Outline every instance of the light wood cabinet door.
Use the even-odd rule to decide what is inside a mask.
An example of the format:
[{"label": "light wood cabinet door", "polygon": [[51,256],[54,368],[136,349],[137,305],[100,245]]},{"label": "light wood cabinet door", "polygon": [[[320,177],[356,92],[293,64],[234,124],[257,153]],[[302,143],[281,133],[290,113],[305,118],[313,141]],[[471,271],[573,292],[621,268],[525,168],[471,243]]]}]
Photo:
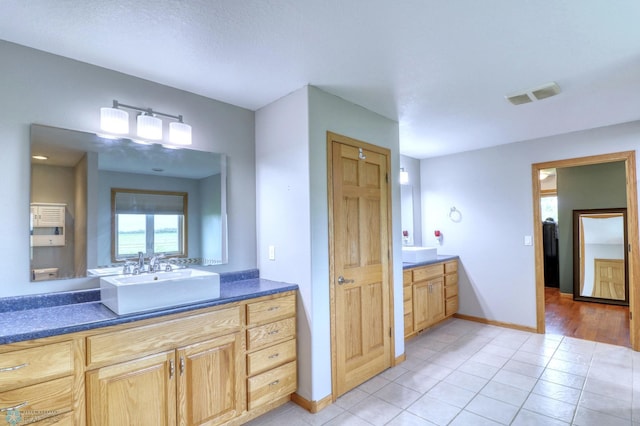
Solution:
[{"label": "light wood cabinet door", "polygon": [[115,426],[167,426],[176,424],[175,350],[149,356],[136,360],[101,368],[87,373],[87,395],[88,421],[90,425]]},{"label": "light wood cabinet door", "polygon": [[185,347],[177,350],[179,375],[178,386],[178,424],[183,426],[200,425],[212,426],[222,424],[242,413],[245,406],[244,373],[244,360],[240,352],[242,346],[240,332]]},{"label": "light wood cabinet door", "polygon": [[428,326],[432,325],[445,318],[445,307],[444,284],[441,278],[440,279],[429,281],[429,286],[430,288],[428,302]]},{"label": "light wood cabinet door", "polygon": [[413,284],[413,307],[414,331],[418,332],[427,328],[444,318],[445,313],[444,284],[442,278],[420,282]]},{"label": "light wood cabinet door", "polygon": [[414,331],[419,331],[429,326],[429,303],[430,291],[429,282],[423,281],[413,285],[413,307]]}]

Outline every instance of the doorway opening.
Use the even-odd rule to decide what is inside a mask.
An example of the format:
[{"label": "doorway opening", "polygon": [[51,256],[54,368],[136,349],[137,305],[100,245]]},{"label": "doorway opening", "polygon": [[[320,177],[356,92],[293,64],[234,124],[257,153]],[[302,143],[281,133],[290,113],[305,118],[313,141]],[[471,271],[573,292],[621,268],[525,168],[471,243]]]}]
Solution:
[{"label": "doorway opening", "polygon": [[630,345],[635,350],[640,350],[640,327],[633,317],[633,312],[640,302],[640,285],[634,285],[635,277],[640,271],[640,256],[638,242],[638,211],[635,155],[634,151],[623,152],[564,160],[532,164],[532,176],[534,215],[534,238],[536,290],[537,333],[545,333],[545,290],[543,236],[543,229],[540,225],[543,221],[541,203],[543,193],[539,177],[542,170],[554,168],[564,168],[618,162],[624,162],[626,185],[625,191],[626,197],[628,226],[626,235],[627,241],[629,296],[629,315]]}]

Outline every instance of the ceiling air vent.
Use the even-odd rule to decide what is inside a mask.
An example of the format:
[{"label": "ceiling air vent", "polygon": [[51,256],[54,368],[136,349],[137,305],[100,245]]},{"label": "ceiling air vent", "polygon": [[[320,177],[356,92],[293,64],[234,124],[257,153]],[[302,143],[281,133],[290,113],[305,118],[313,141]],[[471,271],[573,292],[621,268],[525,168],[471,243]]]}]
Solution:
[{"label": "ceiling air vent", "polygon": [[506,96],[506,99],[514,105],[519,105],[535,101],[544,99],[549,97],[554,96],[560,93],[560,89],[558,85],[554,82],[550,82],[541,86],[526,90],[526,91]]}]

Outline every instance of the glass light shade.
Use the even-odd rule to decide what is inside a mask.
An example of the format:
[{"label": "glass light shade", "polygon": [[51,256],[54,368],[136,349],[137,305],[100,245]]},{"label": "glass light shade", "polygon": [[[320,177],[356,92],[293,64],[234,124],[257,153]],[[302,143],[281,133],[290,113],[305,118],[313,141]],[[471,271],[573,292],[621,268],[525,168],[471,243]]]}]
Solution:
[{"label": "glass light shade", "polygon": [[155,140],[162,140],[162,119],[149,115],[142,114],[137,116],[137,136],[144,139]]},{"label": "glass light shade", "polygon": [[192,145],[192,137],[191,126],[187,124],[180,122],[169,122],[169,139],[170,143],[178,145]]},{"label": "glass light shade", "polygon": [[127,134],[129,131],[129,115],[126,111],[119,109],[108,107],[104,107],[100,109],[101,130],[111,133],[120,134]]}]

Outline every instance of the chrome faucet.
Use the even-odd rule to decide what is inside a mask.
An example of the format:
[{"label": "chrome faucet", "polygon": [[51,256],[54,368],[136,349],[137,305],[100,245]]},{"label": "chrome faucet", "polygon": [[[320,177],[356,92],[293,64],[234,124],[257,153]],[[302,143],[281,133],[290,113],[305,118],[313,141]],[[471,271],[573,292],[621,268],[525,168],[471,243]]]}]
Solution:
[{"label": "chrome faucet", "polygon": [[138,265],[137,263],[138,271],[140,272],[144,272],[145,267],[144,260],[144,253],[140,251],[139,253],[138,251]]},{"label": "chrome faucet", "polygon": [[156,255],[152,255],[149,259],[149,270],[147,270],[151,273],[155,272],[159,272],[161,270],[160,259],[163,259],[165,256],[162,254],[158,254]]}]

